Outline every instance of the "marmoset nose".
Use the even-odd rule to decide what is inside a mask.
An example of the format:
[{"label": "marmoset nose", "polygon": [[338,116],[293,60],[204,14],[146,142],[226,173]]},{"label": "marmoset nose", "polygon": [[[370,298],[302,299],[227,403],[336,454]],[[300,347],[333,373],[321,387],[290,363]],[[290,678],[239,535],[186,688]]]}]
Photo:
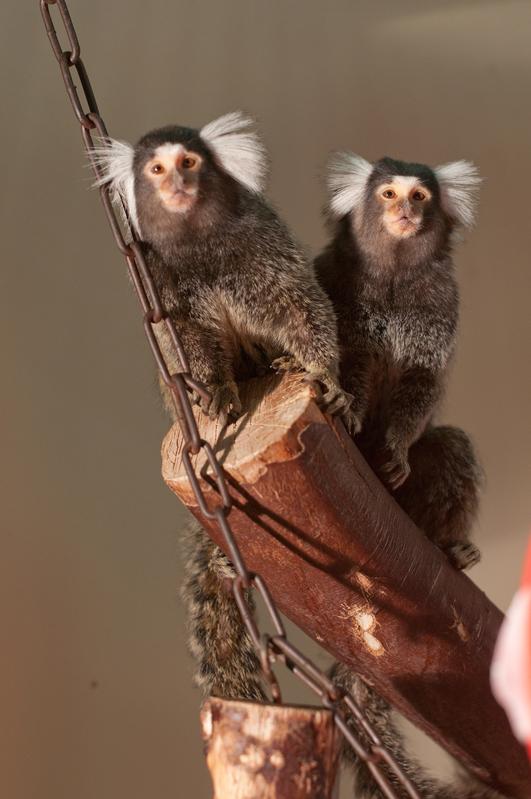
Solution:
[{"label": "marmoset nose", "polygon": [[176,169],[173,173],[171,183],[171,187],[174,192],[178,192],[184,190],[184,179],[182,174]]}]

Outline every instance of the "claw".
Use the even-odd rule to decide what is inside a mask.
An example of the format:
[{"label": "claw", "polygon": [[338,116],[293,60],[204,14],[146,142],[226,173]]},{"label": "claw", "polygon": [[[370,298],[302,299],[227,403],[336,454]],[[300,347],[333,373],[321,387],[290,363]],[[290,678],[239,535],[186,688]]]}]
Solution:
[{"label": "claw", "polygon": [[[306,372],[302,380],[325,389],[320,391],[316,401],[320,408],[329,415],[341,415],[346,419],[353,397],[342,389],[338,384],[332,373],[326,370]],[[288,372],[305,372],[304,368],[294,356],[286,355],[273,360],[271,366],[277,373]]]},{"label": "claw", "polygon": [[241,402],[239,398],[237,386],[234,382],[229,382],[222,384],[206,385],[210,395],[210,402],[202,398],[200,404],[202,411],[212,419],[218,419],[223,426],[229,421],[235,421],[241,413],[242,409]]},{"label": "claw", "polygon": [[361,417],[357,414],[350,407],[348,407],[343,415],[343,421],[348,432],[351,437],[355,437],[362,429],[362,421]]},{"label": "claw", "polygon": [[410,473],[409,467],[405,468],[407,469],[402,470],[398,473],[390,480],[389,484],[393,491],[397,490],[407,479]]},{"label": "claw", "polygon": [[445,546],[444,551],[452,564],[459,570],[467,570],[480,561],[481,555],[480,551],[472,542],[461,541]]},{"label": "claw", "polygon": [[329,415],[346,414],[351,404],[352,400],[351,396],[342,390],[341,389],[328,391],[322,398],[320,404],[326,411]]},{"label": "claw", "polygon": [[332,373],[325,370],[320,372],[310,372],[305,375],[303,381],[314,384],[325,389],[323,394],[322,390],[316,399],[317,404],[324,412],[332,416],[339,415],[346,419],[350,406],[353,400],[352,396],[341,388]]},{"label": "claw", "polygon": [[397,490],[407,479],[411,470],[407,460],[407,456],[400,452],[395,452],[392,456],[390,460],[381,467],[381,472],[385,474],[385,479],[389,486],[393,491]]}]

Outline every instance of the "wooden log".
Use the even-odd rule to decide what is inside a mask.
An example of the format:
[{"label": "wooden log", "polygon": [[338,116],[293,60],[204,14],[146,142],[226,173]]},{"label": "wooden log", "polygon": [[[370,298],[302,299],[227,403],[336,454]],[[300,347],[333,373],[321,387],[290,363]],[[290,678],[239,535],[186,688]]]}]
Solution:
[{"label": "wooden log", "polygon": [[[525,752],[513,737],[504,713],[492,697],[489,684],[489,666],[502,614],[467,576],[453,569],[445,557],[413,524],[369,468],[341,424],[323,416],[313,400],[312,389],[297,376],[249,381],[240,388],[245,412],[236,424],[224,430],[198,412],[199,428],[223,462],[234,503],[230,521],[248,566],[263,575],[281,611],[337,658],[355,668],[416,725],[429,734],[483,781],[518,799],[531,796],[531,775]],[[216,524],[204,522],[181,463],[182,437],[175,425],[163,441],[163,476],[168,485],[191,510],[223,549],[224,544]],[[209,503],[218,501],[214,488],[209,488]],[[204,468],[204,457],[199,454],[198,469]]]},{"label": "wooden log", "polygon": [[330,711],[312,708],[272,705],[210,698],[204,703],[201,713],[201,727],[206,750],[206,757],[214,788],[214,799],[332,799],[336,779],[340,747],[340,738]]}]

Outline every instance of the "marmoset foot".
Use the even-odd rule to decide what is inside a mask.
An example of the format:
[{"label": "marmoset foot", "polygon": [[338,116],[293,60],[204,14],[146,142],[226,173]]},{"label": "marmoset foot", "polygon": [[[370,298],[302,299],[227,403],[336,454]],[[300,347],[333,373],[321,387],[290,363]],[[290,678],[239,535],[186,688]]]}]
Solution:
[{"label": "marmoset foot", "polygon": [[408,462],[407,451],[405,448],[397,446],[389,446],[391,456],[380,468],[385,481],[393,491],[397,490],[407,479],[411,470]]},{"label": "marmoset foot", "polygon": [[332,373],[326,370],[321,371],[307,372],[304,377],[304,381],[316,384],[320,390],[319,394],[316,399],[316,402],[323,411],[330,415],[340,415],[346,418],[353,399],[353,397],[339,386],[335,377]]},{"label": "marmoset foot", "polygon": [[304,373],[304,382],[317,384],[320,390],[316,402],[322,410],[330,415],[341,415],[347,425],[350,419],[349,410],[353,398],[339,386],[334,376],[327,370],[308,372],[294,356],[287,355],[276,358],[270,366],[279,373],[291,372]]},{"label": "marmoset foot", "polygon": [[238,391],[238,387],[234,381],[229,381],[222,384],[207,384],[206,387],[211,397],[210,401],[203,398],[199,399],[201,410],[212,419],[218,418],[223,426],[229,421],[235,421],[241,413],[242,407]]},{"label": "marmoset foot", "polygon": [[478,563],[481,557],[480,551],[473,543],[464,541],[459,541],[454,543],[444,546],[443,550],[454,567],[460,570],[466,570]]},{"label": "marmoset foot", "polygon": [[343,415],[343,421],[348,432],[351,437],[354,437],[361,432],[363,424],[363,419],[362,415],[358,413],[350,406],[347,411]]}]

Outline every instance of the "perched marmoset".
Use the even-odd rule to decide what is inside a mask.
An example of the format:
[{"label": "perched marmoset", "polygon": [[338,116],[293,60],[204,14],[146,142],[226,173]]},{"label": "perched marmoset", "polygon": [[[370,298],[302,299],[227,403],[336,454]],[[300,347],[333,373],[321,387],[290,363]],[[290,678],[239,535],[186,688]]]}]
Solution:
[{"label": "perched marmoset", "polygon": [[[203,410],[213,416],[237,415],[241,409],[236,381],[255,374],[279,357],[281,364],[292,359],[303,366],[309,378],[324,386],[323,404],[329,412],[346,412],[351,398],[338,386],[339,357],[335,316],[330,301],[318,283],[312,267],[279,218],[261,194],[266,168],[265,152],[256,134],[249,130],[250,120],[239,113],[228,114],[198,130],[172,125],[146,134],[135,146],[110,140],[99,149],[97,158],[103,173],[101,182],[109,182],[116,197],[125,204],[129,218],[143,244],[144,253],[165,306],[171,316],[189,360],[192,376],[205,384],[212,397],[210,405],[201,400]],[[259,664],[231,595],[225,590],[224,579],[233,573],[231,564],[198,524],[191,526],[188,538],[184,595],[189,611],[191,649],[198,662],[196,679],[205,691],[234,698],[256,698],[262,695]],[[161,334],[161,345],[173,369],[171,343]],[[173,403],[166,397],[167,409],[174,415]]]},{"label": "perched marmoset", "polygon": [[[433,425],[433,416],[443,392],[445,379],[455,345],[459,298],[452,257],[453,233],[460,227],[469,225],[473,219],[474,202],[479,180],[475,167],[464,161],[436,168],[384,158],[374,164],[348,152],[333,158],[329,175],[332,240],[315,262],[319,280],[333,302],[337,317],[341,354],[340,377],[342,386],[353,396],[350,415],[351,431],[362,453],[392,491],[396,500],[417,524],[441,548],[458,568],[466,568],[478,560],[479,552],[468,538],[478,505],[480,470],[467,434],[453,427]],[[331,674],[336,682],[356,697],[374,728],[425,799],[479,799],[496,796],[488,787],[473,787],[469,778],[460,785],[444,785],[426,776],[421,766],[410,756],[389,705],[347,667],[338,663]],[[366,770],[346,748],[346,754],[355,764],[356,796],[371,799],[383,796]],[[399,796],[405,796],[404,788],[395,784]]]},{"label": "perched marmoset", "polygon": [[337,316],[341,354],[340,377],[342,386],[354,397],[351,407],[352,432],[361,451],[393,492],[395,499],[425,533],[443,549],[457,568],[467,568],[479,559],[479,551],[467,538],[478,507],[480,472],[470,440],[459,428],[433,425],[433,417],[439,403],[455,345],[459,299],[452,254],[453,232],[472,222],[475,196],[479,181],[475,167],[462,161],[436,168],[384,158],[374,164],[348,152],[334,157],[329,175],[331,214],[335,221],[332,241],[315,261],[318,278],[332,300]]},{"label": "perched marmoset", "polygon": [[283,223],[261,195],[266,168],[266,154],[256,134],[248,130],[251,121],[238,112],[220,118],[199,130],[171,125],[144,135],[135,146],[112,140],[96,154],[103,171],[102,181],[110,181],[114,192],[125,202],[129,217],[143,243],[146,260],[185,349],[193,376],[204,384],[212,396],[211,404],[201,401],[203,409],[213,417],[238,414],[241,409],[236,381],[254,374],[277,358],[294,357],[313,380],[324,386],[323,406],[331,413],[346,409],[350,400],[338,385],[338,353],[335,317],[330,302],[316,280],[313,269]]}]

